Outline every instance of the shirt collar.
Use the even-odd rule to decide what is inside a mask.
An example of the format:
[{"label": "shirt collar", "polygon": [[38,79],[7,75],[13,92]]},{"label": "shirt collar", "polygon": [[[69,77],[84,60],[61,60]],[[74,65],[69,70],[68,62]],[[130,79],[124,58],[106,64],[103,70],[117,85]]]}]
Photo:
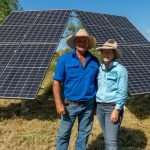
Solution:
[{"label": "shirt collar", "polygon": [[[72,54],[73,59],[74,58],[78,58],[76,51],[76,49],[73,49]],[[86,61],[90,60],[92,56],[91,56],[90,52],[87,51],[86,60]]]},{"label": "shirt collar", "polygon": [[102,62],[102,65],[101,66],[103,70],[110,70],[117,66],[118,64],[118,62],[116,61],[112,61],[107,69],[106,67]]}]

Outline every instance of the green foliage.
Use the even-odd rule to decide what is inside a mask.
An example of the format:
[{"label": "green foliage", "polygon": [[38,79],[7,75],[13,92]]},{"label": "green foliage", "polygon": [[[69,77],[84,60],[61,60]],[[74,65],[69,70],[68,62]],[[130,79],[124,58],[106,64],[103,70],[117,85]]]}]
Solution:
[{"label": "green foliage", "polygon": [[100,63],[102,61],[102,57],[99,51],[95,50],[96,49],[92,49],[91,48],[90,53],[96,57],[99,61]]},{"label": "green foliage", "polygon": [[21,10],[23,8],[19,5],[19,1],[17,0],[0,0],[0,23],[2,23],[7,16],[11,13],[11,11],[17,10]]},{"label": "green foliage", "polygon": [[82,24],[79,22],[76,23],[76,24],[72,22],[70,23],[69,23],[68,27],[68,31],[66,33],[65,37],[68,37],[70,35],[74,35],[79,29],[84,28]]}]

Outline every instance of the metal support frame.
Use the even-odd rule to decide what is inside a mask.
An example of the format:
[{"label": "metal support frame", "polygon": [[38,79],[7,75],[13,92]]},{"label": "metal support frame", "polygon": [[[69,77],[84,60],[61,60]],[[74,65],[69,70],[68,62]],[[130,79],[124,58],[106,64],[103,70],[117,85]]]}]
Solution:
[{"label": "metal support frame", "polygon": [[29,108],[26,107],[26,102],[27,100],[26,99],[22,99],[21,101],[22,113],[28,113],[29,112]]}]

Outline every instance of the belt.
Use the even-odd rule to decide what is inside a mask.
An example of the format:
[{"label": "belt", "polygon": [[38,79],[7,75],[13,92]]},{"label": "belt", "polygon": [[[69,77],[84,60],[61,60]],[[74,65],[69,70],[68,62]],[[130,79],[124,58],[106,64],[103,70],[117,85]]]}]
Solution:
[{"label": "belt", "polygon": [[98,105],[105,106],[115,106],[117,104],[114,102],[107,103],[101,102],[97,102]]},{"label": "belt", "polygon": [[66,99],[65,98],[64,103],[67,104],[80,105],[78,106],[86,104],[88,101],[82,101],[76,102],[78,101],[71,101]]}]

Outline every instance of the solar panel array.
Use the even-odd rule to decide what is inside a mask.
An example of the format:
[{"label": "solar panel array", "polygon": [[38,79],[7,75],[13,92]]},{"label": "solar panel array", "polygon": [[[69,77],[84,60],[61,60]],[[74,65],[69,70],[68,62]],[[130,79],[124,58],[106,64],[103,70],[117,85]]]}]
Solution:
[{"label": "solar panel array", "polygon": [[98,45],[102,45],[104,43],[109,39],[112,38],[116,40],[118,44],[120,49],[122,49],[123,53],[123,58],[119,61],[128,69],[129,75],[129,90],[130,94],[134,95],[137,94],[150,93],[150,45],[148,40],[133,26],[127,18],[120,16],[116,16],[97,13],[88,12],[80,11],[76,11],[77,14],[81,22],[85,27],[89,33],[95,37],[97,39]]},{"label": "solar panel array", "polygon": [[[37,94],[49,64],[57,47],[61,37],[62,36],[69,18],[72,11],[70,10],[52,10],[48,11],[26,11],[12,12],[6,19],[2,25],[0,25],[0,93],[0,98],[10,98],[33,99],[35,98]],[[119,48],[123,50],[124,57],[121,61],[129,71],[129,92],[132,94],[150,93],[150,45],[148,41],[130,22],[127,18],[121,16],[117,16],[95,13],[80,11],[75,11],[77,14],[81,22],[85,27],[89,33],[97,38],[98,45],[101,45],[105,42],[110,38],[114,38],[119,44]]]},{"label": "solar panel array", "polygon": [[7,17],[5,21],[0,27],[0,73],[1,71],[0,78],[0,98],[13,98],[30,99],[34,99],[36,96],[45,74],[47,70],[49,64],[57,47],[61,37],[62,36],[71,13],[71,10],[52,10],[48,11],[29,11],[13,12]]}]

